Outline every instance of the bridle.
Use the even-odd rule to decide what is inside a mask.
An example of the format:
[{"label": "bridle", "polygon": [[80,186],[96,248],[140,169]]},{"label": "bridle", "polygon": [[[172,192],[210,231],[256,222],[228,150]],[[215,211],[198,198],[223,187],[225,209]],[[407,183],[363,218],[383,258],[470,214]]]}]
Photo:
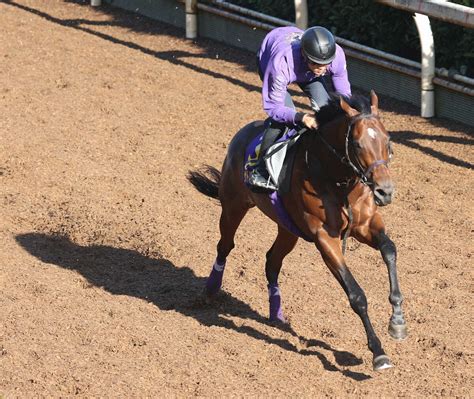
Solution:
[{"label": "bridle", "polygon": [[[392,153],[391,147],[389,143],[389,161],[381,159],[375,161],[366,168],[364,169],[354,148],[353,129],[356,122],[363,119],[373,118],[373,115],[364,114],[360,114],[350,118],[345,136],[345,154],[341,155],[332,145],[328,143],[322,135],[318,133],[315,136],[321,140],[329,150],[332,153],[337,157],[342,164],[349,166],[362,183],[368,186],[374,185],[370,177],[375,168],[382,165],[388,166]],[[351,179],[349,179],[345,182],[337,183],[338,186],[348,186]],[[352,152],[353,158],[352,160],[350,154]]]},{"label": "bridle", "polygon": [[[362,183],[369,187],[374,185],[371,176],[374,169],[381,165],[389,166],[388,165],[392,156],[392,149],[389,141],[389,160],[380,159],[375,161],[364,169],[354,147],[353,133],[355,123],[360,120],[364,119],[373,118],[374,116],[370,114],[359,114],[349,119],[345,139],[344,154],[342,155],[330,144],[326,140],[318,131],[314,136],[321,140],[331,153],[335,155],[342,164],[349,166]],[[350,177],[345,180],[336,182],[335,185],[340,188],[344,188],[346,193],[344,197],[344,204],[348,217],[348,227],[343,235],[342,246],[342,253],[345,254],[347,239],[350,233],[350,228],[353,222],[353,212],[347,194],[348,189],[357,183],[357,178]],[[310,168],[308,156],[308,152],[306,152],[306,165]],[[354,158],[352,161],[350,154],[352,152]]]}]

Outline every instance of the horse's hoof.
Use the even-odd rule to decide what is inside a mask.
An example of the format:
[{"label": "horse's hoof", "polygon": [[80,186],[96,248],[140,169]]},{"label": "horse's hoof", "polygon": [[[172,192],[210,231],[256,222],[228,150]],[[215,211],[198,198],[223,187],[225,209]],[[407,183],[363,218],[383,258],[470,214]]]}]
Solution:
[{"label": "horse's hoof", "polygon": [[277,315],[279,316],[274,317],[270,317],[269,320],[271,323],[276,324],[285,324],[283,325],[289,324],[287,319],[281,314]]},{"label": "horse's hoof", "polygon": [[390,335],[393,339],[401,341],[406,339],[408,334],[407,332],[407,328],[406,324],[401,324],[399,325],[391,323],[390,322],[388,330]]},{"label": "horse's hoof", "polygon": [[[269,321],[273,323],[288,324],[288,320],[286,318],[283,314],[282,308],[279,301],[279,296],[278,299],[278,303],[274,303],[270,302]],[[271,301],[276,299],[278,297],[272,297]]]},{"label": "horse's hoof", "polygon": [[380,371],[393,367],[393,365],[390,360],[388,356],[384,355],[380,355],[373,359],[373,367],[374,371]]},{"label": "horse's hoof", "polygon": [[213,284],[212,282],[208,282],[205,287],[204,290],[205,295],[209,298],[213,298],[211,300],[216,297],[218,293],[219,293],[221,288],[221,284]]},{"label": "horse's hoof", "polygon": [[206,293],[204,296],[204,301],[206,305],[210,305],[214,302],[215,296],[208,296]]},{"label": "horse's hoof", "polygon": [[214,303],[217,296],[217,292],[212,293],[206,288],[205,287],[203,291],[202,292],[202,296],[201,294],[202,299],[206,305],[210,305],[210,304]]}]

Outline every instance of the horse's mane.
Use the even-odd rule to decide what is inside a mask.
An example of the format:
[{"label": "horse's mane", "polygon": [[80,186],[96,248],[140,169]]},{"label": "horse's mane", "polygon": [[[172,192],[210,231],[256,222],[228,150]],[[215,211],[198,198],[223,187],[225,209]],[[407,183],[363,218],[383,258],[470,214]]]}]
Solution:
[{"label": "horse's mane", "polygon": [[[329,102],[318,111],[315,116],[319,126],[321,127],[333,120],[344,113],[340,105],[340,95],[331,92]],[[353,95],[350,97],[342,96],[347,103],[362,114],[371,115],[371,110],[370,101],[365,97],[361,95]]]}]

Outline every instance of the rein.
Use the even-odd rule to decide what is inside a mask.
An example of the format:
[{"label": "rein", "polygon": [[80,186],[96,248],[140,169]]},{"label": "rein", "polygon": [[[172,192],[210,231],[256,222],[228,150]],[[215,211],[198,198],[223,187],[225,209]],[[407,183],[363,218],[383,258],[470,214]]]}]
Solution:
[{"label": "rein", "polygon": [[305,127],[304,127],[299,130],[288,140],[283,142],[277,147],[276,147],[271,151],[264,155],[263,160],[265,160],[269,158],[274,154],[279,151],[284,147],[286,146],[291,147],[301,135],[305,133],[305,132],[309,130]]}]

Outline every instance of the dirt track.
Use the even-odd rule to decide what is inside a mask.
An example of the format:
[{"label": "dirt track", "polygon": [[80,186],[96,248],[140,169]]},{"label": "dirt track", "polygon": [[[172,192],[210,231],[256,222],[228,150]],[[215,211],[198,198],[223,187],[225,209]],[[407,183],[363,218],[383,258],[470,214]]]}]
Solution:
[{"label": "dirt track", "polygon": [[473,316],[473,136],[467,127],[444,120],[425,121],[417,116],[414,108],[381,97],[384,121],[396,145],[392,169],[397,183],[397,200],[382,212],[399,252],[399,272],[410,336],[404,343],[392,342],[386,331],[390,314],[387,272],[378,252],[352,243],[347,262],[368,297],[371,320],[396,368],[374,374],[363,328],[334,278],[330,275],[313,246],[301,241],[285,262],[280,282],[285,312],[290,318],[295,335],[268,324],[264,255],[275,237],[276,227],[256,210],[251,211],[238,232],[235,249],[229,258],[223,293],[216,304],[203,307],[197,299],[215,257],[220,207],[197,192],[186,180],[187,171],[205,163],[220,167],[229,138],[247,121],[263,118],[253,56],[207,40],[185,41],[183,31],[110,8],[92,9],[82,2],[20,0],[0,3],[0,176],[2,200],[0,234],[0,397],[191,397],[287,397],[392,397],[473,396]]}]

